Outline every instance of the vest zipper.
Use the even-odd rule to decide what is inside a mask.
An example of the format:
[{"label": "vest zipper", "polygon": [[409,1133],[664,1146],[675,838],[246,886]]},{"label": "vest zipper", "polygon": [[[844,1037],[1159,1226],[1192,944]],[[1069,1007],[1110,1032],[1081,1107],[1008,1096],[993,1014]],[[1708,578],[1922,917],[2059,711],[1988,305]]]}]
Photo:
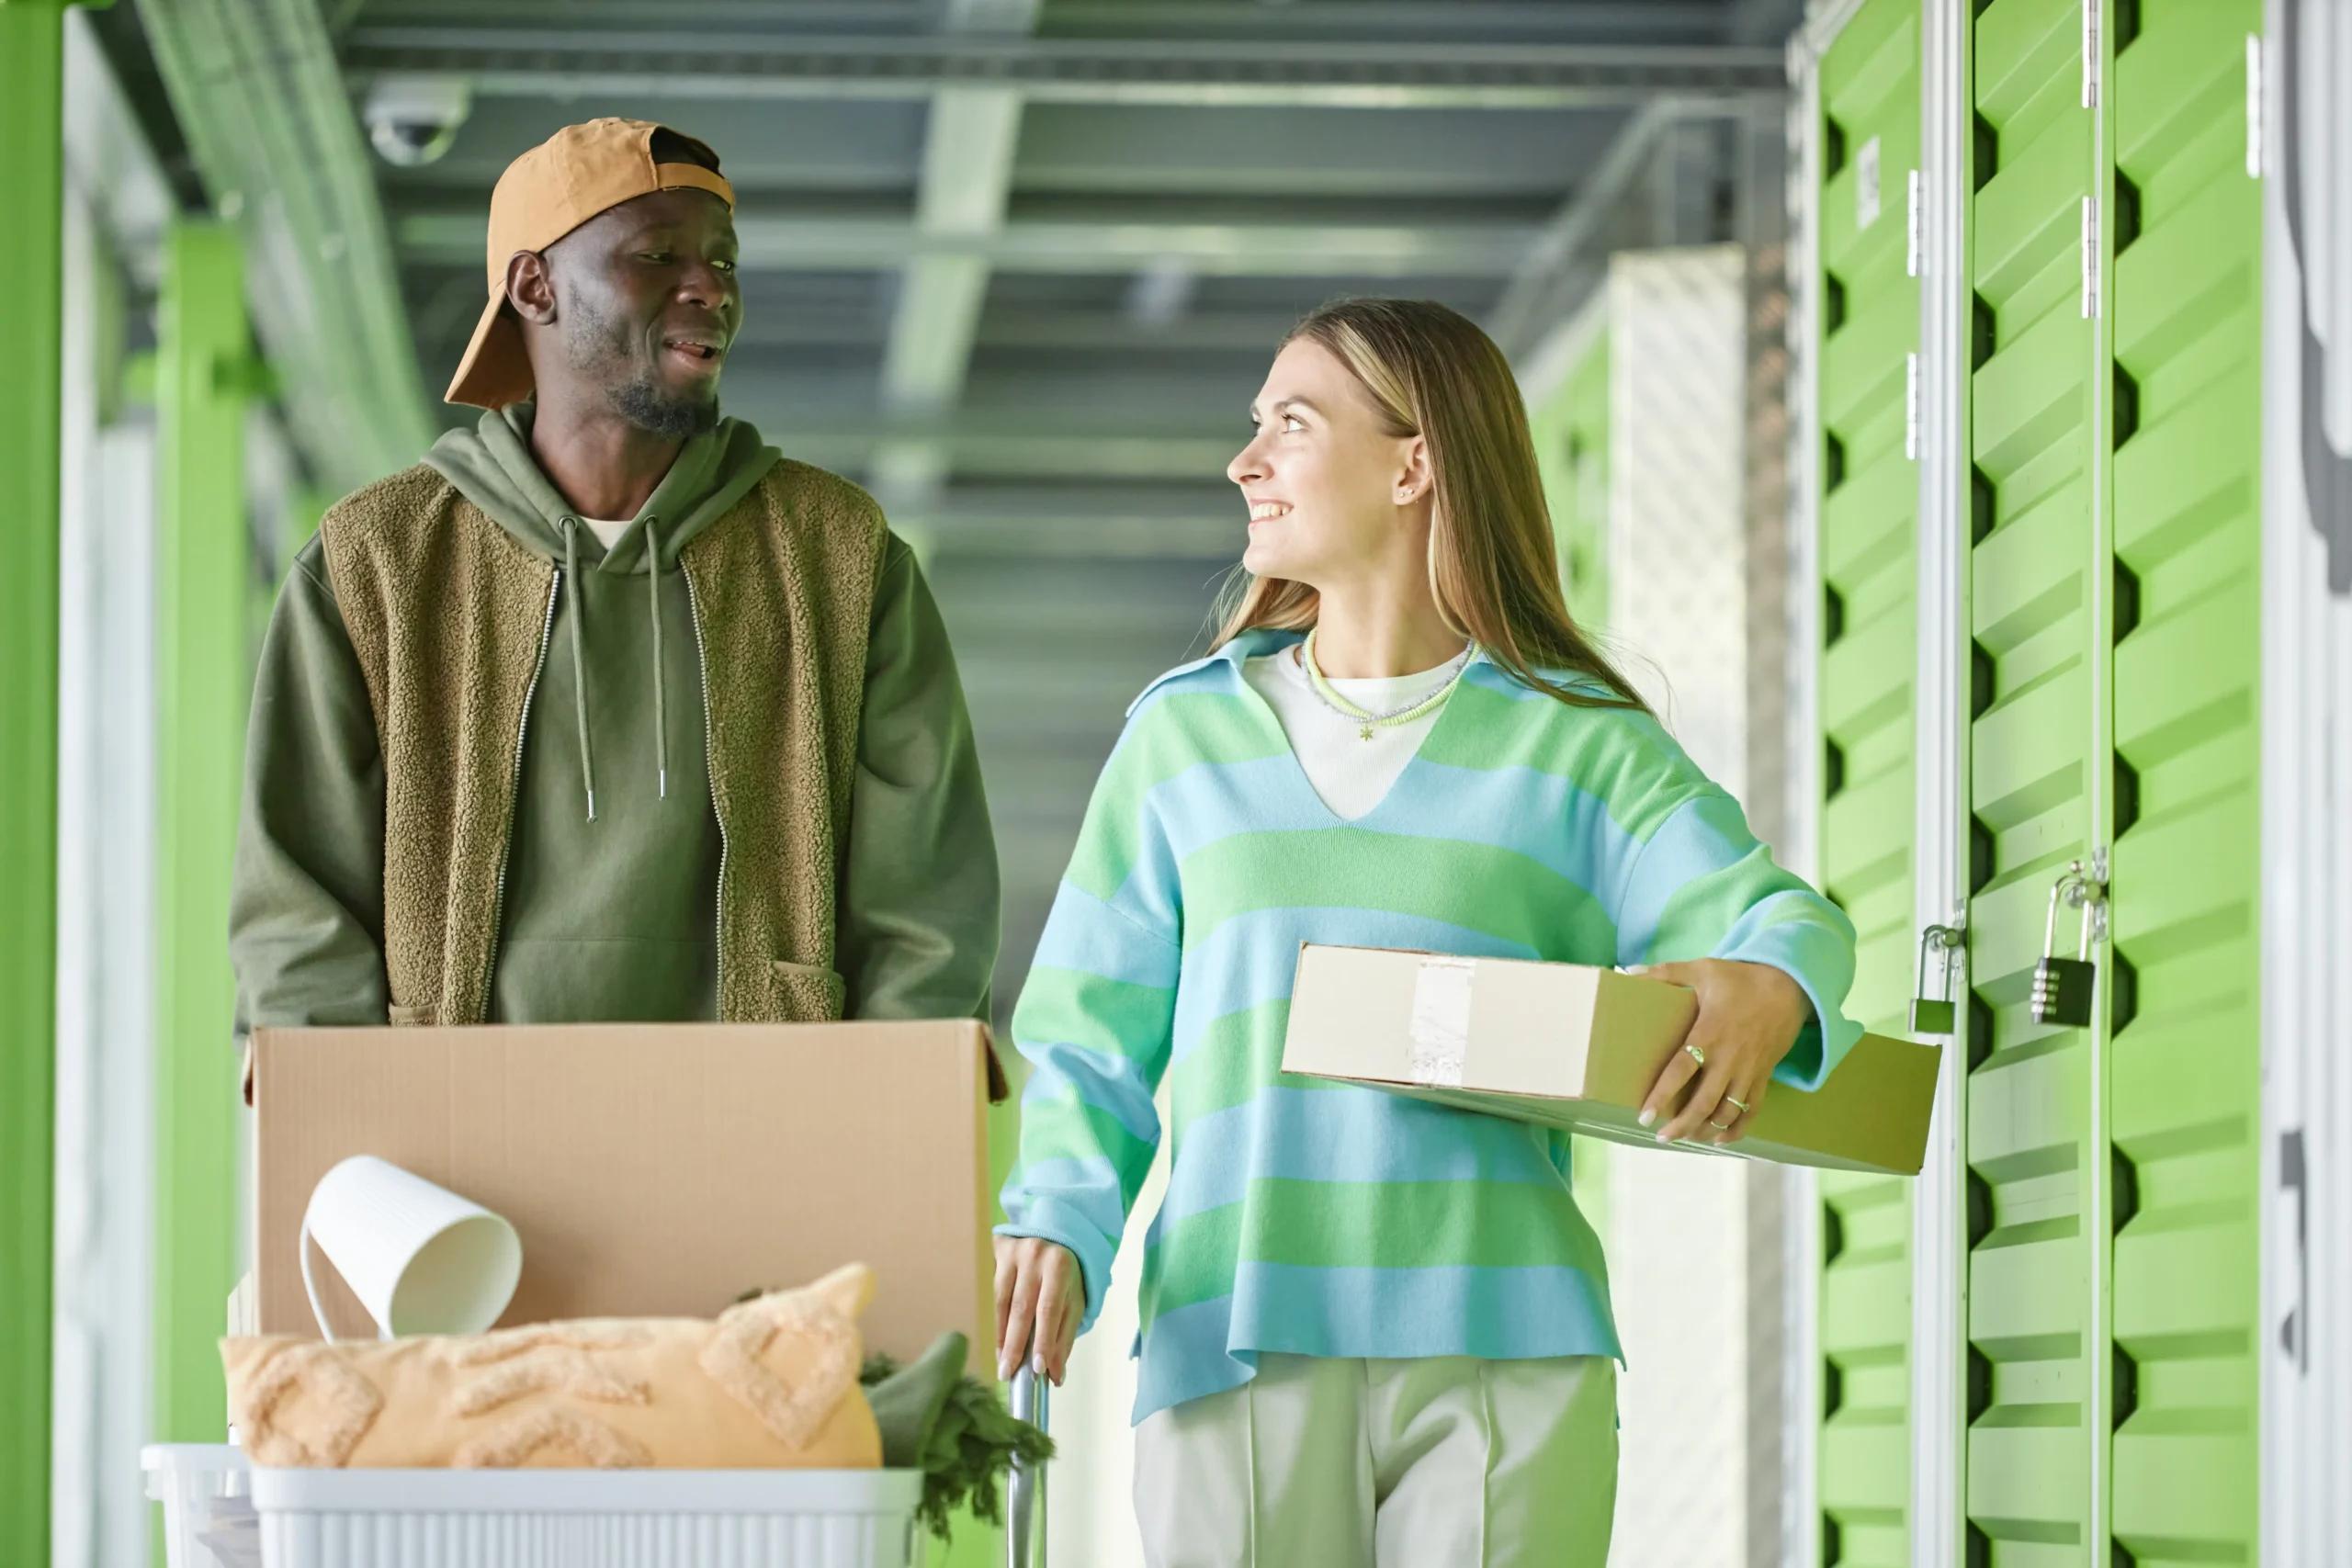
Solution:
[{"label": "vest zipper", "polygon": [[515,744],[514,777],[510,784],[507,813],[495,887],[488,960],[483,976],[485,1021],[502,928],[503,905],[516,798],[519,793],[524,750],[537,688],[542,677],[562,585],[562,570],[559,568],[553,570],[537,659],[526,691]]},{"label": "vest zipper", "polygon": [[728,837],[723,811],[718,809],[719,798],[711,735],[713,721],[707,677],[707,659],[694,579],[682,553],[676,564],[688,593],[690,618],[697,653],[698,680],[703,704],[707,786],[710,794],[720,840],[720,853],[714,909],[715,972],[718,977],[719,995],[715,1000],[715,1014],[724,1022],[724,970],[726,957],[723,941],[725,892],[728,853]]}]

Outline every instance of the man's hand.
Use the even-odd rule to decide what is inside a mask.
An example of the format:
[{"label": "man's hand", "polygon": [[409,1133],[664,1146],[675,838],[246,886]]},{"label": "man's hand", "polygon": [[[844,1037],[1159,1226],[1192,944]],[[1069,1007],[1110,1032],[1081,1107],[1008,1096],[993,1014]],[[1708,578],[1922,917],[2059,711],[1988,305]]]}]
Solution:
[{"label": "man's hand", "polygon": [[1073,1253],[1059,1245],[1038,1238],[995,1236],[995,1298],[1000,1378],[1008,1382],[1033,1348],[1040,1368],[1057,1387],[1066,1376],[1069,1356],[1086,1304],[1082,1271]]},{"label": "man's hand", "polygon": [[1691,1140],[1722,1145],[1741,1137],[1768,1094],[1772,1070],[1790,1050],[1812,1011],[1811,1000],[1794,980],[1777,967],[1739,961],[1705,959],[1650,965],[1633,972],[1694,989],[1700,1008],[1684,1043],[1662,1068],[1640,1112],[1643,1126],[1668,1117],[1657,1134],[1660,1142]]}]

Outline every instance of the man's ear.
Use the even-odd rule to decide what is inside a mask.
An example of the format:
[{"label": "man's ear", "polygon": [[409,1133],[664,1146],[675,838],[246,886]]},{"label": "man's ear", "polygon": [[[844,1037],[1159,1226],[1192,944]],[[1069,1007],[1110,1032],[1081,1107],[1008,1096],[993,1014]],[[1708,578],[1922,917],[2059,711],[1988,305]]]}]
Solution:
[{"label": "man's ear", "polygon": [[552,324],[558,317],[556,292],[546,256],[540,253],[523,251],[515,253],[508,263],[505,278],[505,295],[511,306],[525,321],[542,326]]}]

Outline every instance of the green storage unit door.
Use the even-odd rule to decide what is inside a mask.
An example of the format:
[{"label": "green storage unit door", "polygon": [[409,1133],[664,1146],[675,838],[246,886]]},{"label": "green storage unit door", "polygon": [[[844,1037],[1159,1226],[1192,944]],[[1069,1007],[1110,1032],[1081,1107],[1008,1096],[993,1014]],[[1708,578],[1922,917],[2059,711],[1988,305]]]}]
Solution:
[{"label": "green storage unit door", "polygon": [[2110,1521],[2118,1564],[2253,1562],[2256,1560],[2258,1266],[2258,665],[2261,183],[2246,172],[2246,38],[2261,28],[2260,0],[2139,0],[2136,34],[2117,30],[2109,138],[2116,166],[2112,333],[2117,366],[2113,510],[2114,982],[2109,991],[2114,1242],[2111,1316],[2116,1376]]},{"label": "green storage unit door", "polygon": [[[1914,690],[1917,468],[1906,448],[1908,366],[1918,346],[1919,295],[1905,256],[1907,193],[1920,142],[1920,40],[1918,0],[1868,0],[1831,43],[1819,63],[1821,187],[1817,193],[1820,421],[1818,557],[1822,574],[1820,700],[1823,753],[1820,868],[1824,887],[1852,917],[1859,935],[1857,979],[1848,1010],[1875,1031],[1902,1032],[1913,980]],[[1825,1561],[1871,1566],[1908,1562],[1910,1220],[1907,1181],[1826,1172],[1819,1180],[1824,1243],[1818,1325],[1824,1397],[1818,1478]]]},{"label": "green storage unit door", "polygon": [[[1963,1156],[1968,1237],[1962,1559],[1973,1568],[2109,1567],[2094,1540],[2094,1437],[2103,1420],[2094,1369],[2106,1351],[2094,1283],[2098,1258],[2096,1032],[2034,1024],[2028,998],[2053,879],[2101,843],[2091,776],[2109,761],[2098,739],[2095,490],[2098,461],[2091,378],[2098,323],[2082,315],[2082,204],[2096,195],[2094,112],[2082,107],[2082,0],[1995,0],[1975,14],[1969,45],[1973,131],[1968,247],[1971,287],[1970,811],[1967,877],[1972,961]],[[2072,910],[2062,935],[2073,955]]]},{"label": "green storage unit door", "polygon": [[1610,339],[1605,324],[1591,339],[1559,386],[1541,405],[1530,410],[1531,424],[1555,539],[1560,580],[1572,613],[1580,626],[1598,629],[1608,620],[1607,562],[1610,502]]}]

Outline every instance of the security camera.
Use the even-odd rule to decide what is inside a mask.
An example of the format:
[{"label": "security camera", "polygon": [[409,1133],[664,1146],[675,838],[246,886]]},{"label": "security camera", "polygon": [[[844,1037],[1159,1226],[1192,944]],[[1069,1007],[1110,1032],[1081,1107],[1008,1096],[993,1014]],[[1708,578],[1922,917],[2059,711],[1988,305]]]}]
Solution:
[{"label": "security camera", "polygon": [[470,88],[462,78],[439,76],[389,76],[377,80],[367,99],[362,113],[374,148],[387,163],[401,167],[416,167],[433,163],[446,153],[470,111]]}]

